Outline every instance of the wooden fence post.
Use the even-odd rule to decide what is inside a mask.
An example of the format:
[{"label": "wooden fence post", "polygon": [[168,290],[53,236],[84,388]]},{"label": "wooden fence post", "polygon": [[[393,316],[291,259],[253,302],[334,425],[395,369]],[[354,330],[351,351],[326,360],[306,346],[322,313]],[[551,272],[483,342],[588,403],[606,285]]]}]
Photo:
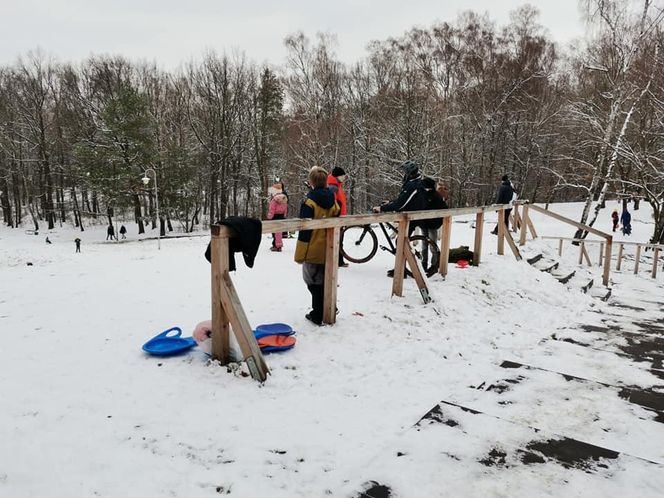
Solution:
[{"label": "wooden fence post", "polygon": [[600,266],[602,266],[603,255],[604,251],[604,243],[600,243],[599,257],[598,264]]},{"label": "wooden fence post", "polygon": [[521,246],[525,245],[527,236],[527,226],[529,222],[529,208],[528,204],[524,204],[522,212],[523,214],[521,222],[520,230],[520,234],[519,245]]},{"label": "wooden fence post", "polygon": [[394,270],[393,280],[392,295],[403,296],[403,285],[405,266],[405,250],[409,226],[409,221],[408,216],[404,214],[398,224],[398,230],[396,252]]},{"label": "wooden fence post", "polygon": [[475,235],[473,253],[473,266],[479,266],[481,259],[482,246],[483,234],[484,212],[480,212],[476,214]]},{"label": "wooden fence post", "polygon": [[653,265],[651,275],[652,279],[656,278],[657,273],[657,269],[659,252],[659,247],[655,247],[654,251],[653,260]]},{"label": "wooden fence post", "polygon": [[606,244],[604,258],[604,262],[603,281],[604,287],[609,285],[611,265],[612,249],[612,238],[611,236],[606,239]]},{"label": "wooden fence post", "polygon": [[221,294],[222,278],[224,274],[228,272],[229,256],[229,241],[227,237],[223,237],[214,234],[214,226],[211,241],[211,264],[212,268],[211,277],[211,304],[212,332],[211,336],[212,344],[212,358],[218,360],[224,365],[228,364],[230,360],[229,320],[222,303]]},{"label": "wooden fence post", "polygon": [[439,273],[444,276],[446,276],[448,272],[448,264],[450,244],[451,226],[452,219],[448,216],[443,218],[443,223],[441,232],[440,245],[439,268]]},{"label": "wooden fence post", "polygon": [[579,259],[578,264],[581,265],[583,264],[584,248],[584,241],[582,240],[579,244]]},{"label": "wooden fence post", "polygon": [[340,228],[326,228],[326,255],[324,289],[323,323],[334,324],[336,320],[336,316],[338,264],[340,237]]},{"label": "wooden fence post", "polygon": [[504,250],[505,232],[506,228],[505,223],[505,210],[501,208],[498,212],[498,221],[497,228],[498,226],[497,235],[497,251],[498,255],[504,255]]},{"label": "wooden fence post", "polygon": [[638,274],[639,268],[641,251],[642,247],[641,245],[637,245],[635,260],[634,275]]},{"label": "wooden fence post", "polygon": [[559,246],[558,250],[559,256],[562,256],[563,250],[563,242],[564,242],[562,238],[559,241]]},{"label": "wooden fence post", "polygon": [[624,245],[623,243],[620,243],[619,248],[617,259],[616,270],[619,271],[621,270],[621,263],[623,255]]}]

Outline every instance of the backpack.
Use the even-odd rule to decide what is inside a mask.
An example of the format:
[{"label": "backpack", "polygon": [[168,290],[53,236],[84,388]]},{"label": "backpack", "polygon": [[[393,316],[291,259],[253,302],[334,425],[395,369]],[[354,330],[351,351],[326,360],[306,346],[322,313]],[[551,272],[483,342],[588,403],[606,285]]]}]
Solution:
[{"label": "backpack", "polygon": [[460,246],[460,247],[449,250],[448,262],[456,263],[461,260],[465,260],[472,264],[474,254],[473,251],[470,251],[468,246]]}]

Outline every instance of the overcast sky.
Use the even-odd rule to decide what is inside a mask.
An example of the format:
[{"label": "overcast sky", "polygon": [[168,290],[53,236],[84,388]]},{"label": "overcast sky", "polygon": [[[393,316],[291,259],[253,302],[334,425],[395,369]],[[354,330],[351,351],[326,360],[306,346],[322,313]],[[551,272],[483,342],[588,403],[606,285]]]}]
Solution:
[{"label": "overcast sky", "polygon": [[[288,34],[300,29],[310,37],[321,31],[337,34],[336,52],[342,60],[349,62],[364,57],[367,43],[371,40],[397,36],[414,26],[427,27],[435,20],[453,21],[461,11],[471,9],[482,13],[486,11],[499,25],[508,21],[510,11],[527,2],[516,0],[331,0],[324,2],[294,0],[0,0],[0,64],[13,63],[18,56],[38,47],[59,60],[77,62],[92,54],[121,54],[130,58],[153,60],[166,69],[171,69],[193,57],[198,59],[205,49],[211,48],[221,52],[241,49],[255,62],[282,63],[284,58],[283,38]],[[540,20],[555,40],[564,43],[583,34],[583,25],[579,19],[578,0],[530,0],[541,12]]]}]

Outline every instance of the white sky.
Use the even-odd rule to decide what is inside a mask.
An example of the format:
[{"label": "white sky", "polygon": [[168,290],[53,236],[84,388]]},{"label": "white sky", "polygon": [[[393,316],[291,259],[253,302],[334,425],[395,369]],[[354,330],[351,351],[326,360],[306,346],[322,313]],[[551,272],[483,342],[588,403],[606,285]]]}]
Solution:
[{"label": "white sky", "polygon": [[[284,55],[283,38],[298,29],[311,37],[320,31],[335,33],[338,38],[337,53],[346,63],[361,58],[369,41],[399,35],[414,26],[426,27],[436,20],[453,21],[459,12],[470,9],[479,12],[487,12],[500,25],[509,20],[509,12],[526,2],[521,0],[329,0],[323,3],[300,0],[81,0],[0,0],[0,64],[13,63],[18,56],[38,48],[62,61],[79,61],[91,54],[121,54],[133,59],[147,59],[169,69],[193,57],[198,58],[205,49],[211,48],[221,52],[241,49],[255,62],[283,63]],[[583,34],[577,0],[530,0],[530,4],[536,6],[541,12],[540,23],[547,28],[555,40],[564,43]]]}]

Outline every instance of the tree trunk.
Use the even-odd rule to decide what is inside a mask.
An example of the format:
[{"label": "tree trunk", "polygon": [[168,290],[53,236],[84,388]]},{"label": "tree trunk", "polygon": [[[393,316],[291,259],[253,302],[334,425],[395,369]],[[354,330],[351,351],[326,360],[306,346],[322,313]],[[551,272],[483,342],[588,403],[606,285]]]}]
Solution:
[{"label": "tree trunk", "polygon": [[134,193],[133,195],[134,207],[134,211],[135,219],[138,225],[138,234],[145,233],[145,230],[142,215],[141,204],[140,199],[138,193]]}]

